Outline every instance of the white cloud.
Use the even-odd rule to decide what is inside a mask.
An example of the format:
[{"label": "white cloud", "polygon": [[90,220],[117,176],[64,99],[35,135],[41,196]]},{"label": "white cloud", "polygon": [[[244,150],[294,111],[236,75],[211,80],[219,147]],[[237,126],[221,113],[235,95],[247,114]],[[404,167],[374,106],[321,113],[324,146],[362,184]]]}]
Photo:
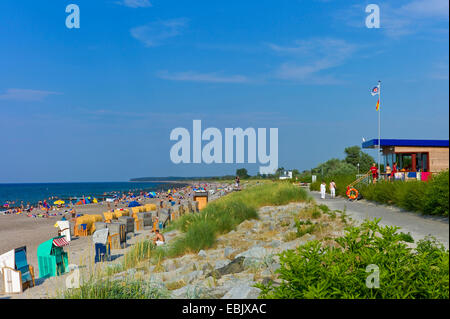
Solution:
[{"label": "white cloud", "polygon": [[58,95],[62,93],[47,91],[36,90],[9,88],[11,89],[7,89],[5,93],[1,94],[0,95],[0,100],[24,101],[41,101],[47,97],[47,96],[54,95]]},{"label": "white cloud", "polygon": [[216,73],[199,73],[190,71],[186,72],[170,73],[167,71],[161,71],[156,75],[163,79],[177,81],[201,82],[214,83],[245,83],[250,81],[246,76],[238,75],[230,75],[228,76],[224,75],[220,75]]},{"label": "white cloud", "polygon": [[124,0],[116,3],[127,7],[134,8],[138,8],[151,7],[152,5],[149,0]]},{"label": "white cloud", "polygon": [[131,35],[136,39],[142,42],[146,47],[150,47],[154,46],[161,45],[166,39],[174,37],[181,34],[182,30],[186,27],[188,23],[188,19],[184,18],[178,18],[180,19],[175,19],[160,21],[153,22],[146,25],[135,27],[130,30]]},{"label": "white cloud", "polygon": [[282,63],[279,68],[275,71],[275,77],[286,80],[292,80],[305,81],[316,84],[334,84],[340,82],[329,74],[324,74],[325,71],[343,64],[349,59],[358,48],[356,45],[347,42],[343,40],[331,38],[317,38],[309,40],[302,40],[296,41],[294,46],[282,46],[274,44],[268,44],[273,52],[288,57],[290,61]]}]

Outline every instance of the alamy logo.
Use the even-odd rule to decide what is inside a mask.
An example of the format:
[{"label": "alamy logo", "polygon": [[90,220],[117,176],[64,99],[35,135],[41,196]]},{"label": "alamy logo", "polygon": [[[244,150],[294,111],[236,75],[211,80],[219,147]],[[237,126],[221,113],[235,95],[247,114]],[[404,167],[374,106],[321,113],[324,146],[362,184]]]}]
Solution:
[{"label": "alamy logo", "polygon": [[67,17],[65,23],[67,28],[71,29],[74,28],[79,29],[80,27],[80,10],[78,5],[74,4],[69,4],[66,8],[66,13],[70,13]]},{"label": "alamy logo", "polygon": [[371,264],[366,267],[366,272],[368,273],[370,272],[371,273],[366,279],[366,287],[369,288],[379,288],[380,286],[379,280],[380,282],[379,273],[379,268],[378,266],[374,264]]},{"label": "alamy logo", "polygon": [[[266,146],[267,143],[266,128],[258,128],[257,131],[253,128],[248,128],[244,130],[241,128],[225,128],[225,140],[223,145],[222,132],[218,129],[212,127],[205,129],[202,133],[201,120],[193,120],[192,148],[192,161],[191,158],[191,137],[188,130],[181,127],[173,129],[170,135],[170,141],[178,141],[172,147],[170,151],[170,157],[172,162],[176,164],[183,163],[202,163],[202,161],[207,164],[216,163],[234,163],[234,153],[236,158],[236,163],[245,163],[245,140],[247,140],[247,155],[248,163],[256,163],[257,157],[260,164],[267,164],[267,166],[260,166],[259,170],[260,174],[270,174],[274,173],[278,166],[278,128],[270,128],[269,138],[270,146]],[[210,141],[207,144],[202,147],[202,141]],[[223,150],[224,148],[225,158],[223,159]],[[236,142],[234,148],[234,140]]]},{"label": "alamy logo", "polygon": [[378,5],[374,4],[368,4],[365,10],[366,13],[370,13],[366,18],[366,19],[365,23],[367,28],[380,28],[380,9]]}]

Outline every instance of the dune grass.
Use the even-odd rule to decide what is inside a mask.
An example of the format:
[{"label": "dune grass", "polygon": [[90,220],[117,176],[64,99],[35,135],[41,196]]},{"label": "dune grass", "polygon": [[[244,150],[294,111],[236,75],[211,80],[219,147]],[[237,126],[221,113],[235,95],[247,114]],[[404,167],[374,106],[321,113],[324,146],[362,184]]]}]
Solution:
[{"label": "dune grass", "polygon": [[157,284],[147,281],[130,279],[120,280],[112,280],[108,278],[103,278],[99,280],[90,280],[77,289],[68,290],[64,295],[64,298],[69,299],[154,299],[169,298],[170,295],[167,289]]}]

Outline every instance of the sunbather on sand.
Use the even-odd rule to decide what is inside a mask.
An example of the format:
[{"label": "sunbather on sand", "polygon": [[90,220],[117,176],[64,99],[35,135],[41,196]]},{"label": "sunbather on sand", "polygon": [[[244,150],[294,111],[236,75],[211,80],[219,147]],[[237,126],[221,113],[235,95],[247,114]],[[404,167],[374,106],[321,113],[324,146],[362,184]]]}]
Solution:
[{"label": "sunbather on sand", "polygon": [[156,235],[155,233],[155,239],[154,237],[153,241],[156,246],[163,245],[165,243],[165,239],[164,236],[160,233],[158,229],[156,229],[155,231]]}]

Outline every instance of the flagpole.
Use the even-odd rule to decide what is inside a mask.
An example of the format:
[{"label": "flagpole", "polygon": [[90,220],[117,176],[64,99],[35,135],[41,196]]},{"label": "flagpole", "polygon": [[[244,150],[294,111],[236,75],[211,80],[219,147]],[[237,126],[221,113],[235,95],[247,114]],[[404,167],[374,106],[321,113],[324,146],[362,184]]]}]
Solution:
[{"label": "flagpole", "polygon": [[379,98],[378,117],[378,168],[379,176],[381,176],[380,165],[380,154],[381,150],[380,139],[380,122],[381,104],[381,81],[378,81],[378,92]]}]

